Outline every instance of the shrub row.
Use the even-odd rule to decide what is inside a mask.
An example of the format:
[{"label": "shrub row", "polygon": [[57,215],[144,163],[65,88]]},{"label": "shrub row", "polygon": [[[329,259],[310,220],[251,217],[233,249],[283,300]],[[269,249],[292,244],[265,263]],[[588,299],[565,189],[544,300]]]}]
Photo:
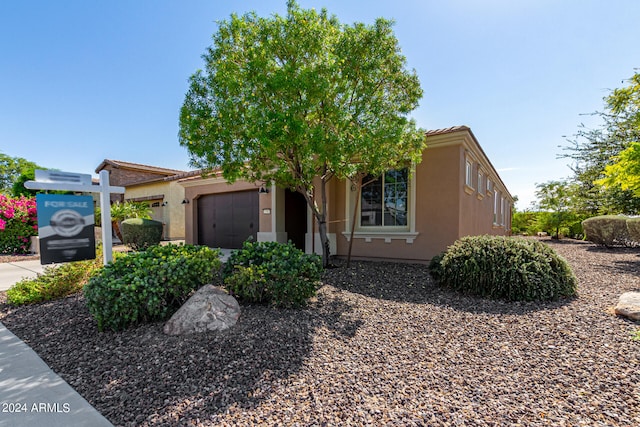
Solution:
[{"label": "shrub row", "polygon": [[585,234],[585,239],[597,244],[609,247],[614,246],[635,246],[640,244],[640,218],[630,218],[618,215],[604,215],[589,218],[583,221],[582,224]]},{"label": "shrub row", "polygon": [[532,239],[528,239],[494,236],[473,236],[459,239],[443,253],[433,258],[429,266],[431,275],[441,285],[464,293],[496,299],[504,299],[512,301],[540,301],[575,295],[577,287],[577,281],[567,262],[545,244]]},{"label": "shrub row", "polygon": [[[107,266],[84,286],[84,293],[90,312],[97,322],[99,330],[121,330],[138,323],[164,320],[171,316],[198,287],[212,282],[214,274],[220,269],[219,251],[204,247],[167,245],[149,247],[143,251],[127,254]],[[241,300],[251,303],[265,303],[280,307],[296,307],[304,305],[315,293],[321,276],[321,259],[316,255],[306,255],[290,243],[262,242],[257,243],[247,241],[241,249],[232,253],[222,272],[223,281],[228,291]]]},{"label": "shrub row", "polygon": [[[165,320],[177,310],[195,289],[213,281],[214,274],[220,269],[219,251],[192,245],[169,245],[165,246],[150,246],[146,250],[119,256],[114,262],[96,272],[83,287],[90,313],[97,321],[99,330],[121,330],[138,323]],[[429,266],[430,273],[439,284],[465,293],[491,298],[511,300],[550,300],[576,294],[576,279],[567,263],[548,246],[535,240],[494,236],[463,237],[432,260]],[[233,252],[222,271],[223,282],[229,292],[241,300],[251,303],[264,303],[279,307],[301,307],[315,294],[320,282],[322,271],[321,259],[316,255],[307,255],[290,244],[247,241],[241,249]],[[70,291],[59,291],[63,286],[44,286],[51,291],[38,290],[35,294],[46,295],[46,299],[34,298],[28,290],[23,290],[24,299],[33,302],[54,298]],[[83,266],[89,261],[64,265],[55,270],[61,274],[68,269],[79,275],[81,271],[88,276],[92,270]],[[79,276],[67,275],[66,283],[81,283]]]}]

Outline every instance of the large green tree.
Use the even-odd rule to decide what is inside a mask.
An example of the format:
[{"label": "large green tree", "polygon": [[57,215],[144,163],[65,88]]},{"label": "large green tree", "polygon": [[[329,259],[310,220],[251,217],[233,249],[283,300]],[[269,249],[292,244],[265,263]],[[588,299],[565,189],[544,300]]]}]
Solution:
[{"label": "large green tree", "polygon": [[[594,129],[587,129],[582,126],[562,157],[574,159],[573,170],[574,174],[573,181],[580,185],[581,200],[577,201],[583,210],[593,213],[620,213],[635,214],[640,213],[640,194],[634,194],[632,186],[624,185],[624,180],[629,178],[624,169],[633,166],[632,160],[633,151],[632,144],[640,142],[640,73],[635,73],[627,82],[627,86],[613,90],[604,100],[605,106],[604,111],[592,113],[602,119],[602,124]],[[611,169],[611,166],[622,160],[620,167]]]},{"label": "large green tree", "polygon": [[326,187],[329,180],[352,178],[365,173],[380,174],[387,169],[410,166],[420,160],[425,138],[409,115],[418,105],[422,92],[416,72],[406,70],[406,58],[402,55],[390,21],[379,18],[372,26],[361,23],[346,26],[325,11],[303,10],[293,1],[288,1],[286,16],[275,15],[264,18],[251,13],[220,22],[211,47],[204,53],[205,69],[192,74],[180,115],[179,141],[190,153],[192,164],[205,170],[220,169],[228,181],[241,179],[271,183],[300,192],[304,196],[316,219],[323,247],[323,261],[328,264],[327,210]]},{"label": "large green tree", "polygon": [[615,90],[609,98],[609,104],[612,112],[623,117],[622,138],[625,148],[618,154],[609,159],[613,162],[606,165],[604,171],[604,178],[596,180],[596,184],[602,185],[607,188],[619,188],[626,191],[631,191],[635,197],[640,197],[640,73],[636,73],[630,80],[628,86]]}]

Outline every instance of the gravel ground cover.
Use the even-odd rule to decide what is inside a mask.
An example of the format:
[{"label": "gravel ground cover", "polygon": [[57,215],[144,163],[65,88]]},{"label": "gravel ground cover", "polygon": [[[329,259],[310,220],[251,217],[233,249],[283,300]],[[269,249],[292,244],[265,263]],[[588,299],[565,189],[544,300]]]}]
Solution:
[{"label": "gravel ground cover", "polygon": [[39,259],[39,255],[35,255],[26,254],[22,255],[0,255],[0,263],[8,263],[24,261],[33,260],[37,260]]},{"label": "gravel ground cover", "polygon": [[48,364],[116,426],[183,425],[222,426],[278,425],[325,426],[380,426],[635,426],[640,425],[640,342],[630,339],[640,325],[611,314],[621,292],[640,290],[640,249],[604,249],[585,242],[544,240],[568,260],[579,280],[579,297],[550,303],[505,303],[458,295],[434,286],[424,265],[360,262],[326,271],[323,286],[309,307],[301,310],[278,310],[260,306],[244,305],[239,323],[229,331],[182,337],[164,336],[161,323],[145,325],[119,333],[99,333],[81,295],[30,307],[12,308],[4,304],[4,296],[0,293],[0,321],[28,343]]}]

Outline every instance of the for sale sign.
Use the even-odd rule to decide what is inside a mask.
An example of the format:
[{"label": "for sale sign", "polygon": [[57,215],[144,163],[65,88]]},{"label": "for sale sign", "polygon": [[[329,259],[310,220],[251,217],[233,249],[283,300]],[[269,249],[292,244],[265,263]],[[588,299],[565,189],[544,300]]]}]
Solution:
[{"label": "for sale sign", "polygon": [[93,198],[88,196],[36,194],[41,264],[46,264],[93,259],[95,258],[94,210]]}]

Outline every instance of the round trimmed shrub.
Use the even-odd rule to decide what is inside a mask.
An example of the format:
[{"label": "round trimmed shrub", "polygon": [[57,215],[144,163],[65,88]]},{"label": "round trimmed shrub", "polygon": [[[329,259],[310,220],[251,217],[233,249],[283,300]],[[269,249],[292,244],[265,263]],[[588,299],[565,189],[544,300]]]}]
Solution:
[{"label": "round trimmed shrub", "polygon": [[631,240],[627,226],[627,218],[619,215],[602,215],[585,219],[582,224],[585,234],[585,239],[594,243],[608,247],[619,245],[628,246],[631,242]]},{"label": "round trimmed shrub", "polygon": [[213,281],[213,277],[220,267],[219,251],[202,246],[184,245],[167,245],[165,246],[153,246],[144,251],[126,254],[103,268],[100,273],[92,277],[83,289],[90,313],[96,320],[100,331],[107,329],[118,331],[139,323],[164,320],[173,315],[194,290]]},{"label": "round trimmed shrub", "polygon": [[277,307],[297,307],[305,305],[310,297],[315,295],[322,273],[322,263],[320,257],[316,255],[308,255],[298,249],[290,242],[286,244],[275,242],[258,242],[246,241],[241,249],[233,252],[226,263],[222,273],[225,286],[230,293],[241,300],[252,303],[264,303],[273,305]]},{"label": "round trimmed shrub", "polygon": [[134,250],[138,251],[143,250],[151,246],[158,245],[161,241],[163,229],[163,225],[161,222],[149,219],[137,218],[123,220],[120,227],[123,239],[123,244],[130,246]]},{"label": "round trimmed shrub", "polygon": [[431,275],[440,285],[465,293],[493,299],[505,299],[511,301],[537,301],[552,300],[575,295],[577,290],[577,280],[566,261],[547,245],[536,240],[497,236],[470,236],[458,240],[439,256],[433,258],[429,267]]}]

